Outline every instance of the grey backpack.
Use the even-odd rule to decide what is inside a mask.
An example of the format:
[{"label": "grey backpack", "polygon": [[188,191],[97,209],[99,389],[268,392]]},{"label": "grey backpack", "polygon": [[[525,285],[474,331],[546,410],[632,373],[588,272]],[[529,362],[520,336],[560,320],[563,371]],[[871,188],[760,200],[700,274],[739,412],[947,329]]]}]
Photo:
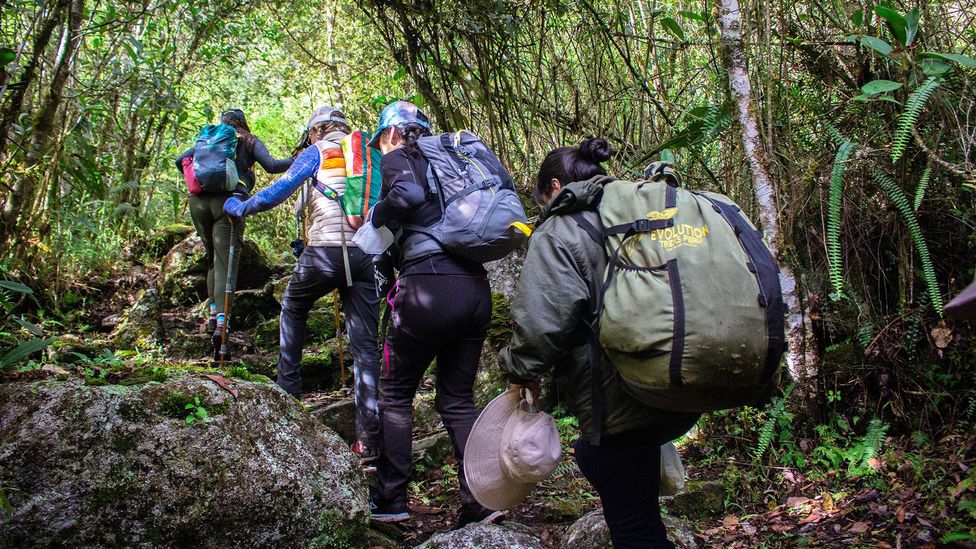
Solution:
[{"label": "grey backpack", "polygon": [[430,194],[438,197],[442,214],[440,220],[431,226],[403,225],[407,230],[430,238],[406,238],[403,255],[408,259],[419,257],[442,249],[473,261],[481,263],[501,259],[522,245],[530,232],[522,205],[515,190],[511,176],[497,157],[478,136],[467,130],[433,136],[423,137],[417,141],[421,151],[429,163],[427,177]]}]

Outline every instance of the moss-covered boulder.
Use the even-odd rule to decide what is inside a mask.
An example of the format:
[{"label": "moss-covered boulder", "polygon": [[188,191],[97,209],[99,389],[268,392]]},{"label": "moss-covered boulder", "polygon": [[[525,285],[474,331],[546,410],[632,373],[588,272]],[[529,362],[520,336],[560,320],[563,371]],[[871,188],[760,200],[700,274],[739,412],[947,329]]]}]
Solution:
[{"label": "moss-covered boulder", "polygon": [[122,316],[120,321],[113,331],[110,337],[112,343],[115,347],[120,348],[149,347],[163,335],[161,302],[159,290],[153,287],[140,292],[135,302]]},{"label": "moss-covered boulder", "polygon": [[434,535],[426,542],[417,549],[452,549],[467,548],[490,549],[547,549],[547,545],[527,527],[513,522],[506,522],[502,524],[471,524],[463,528]]},{"label": "moss-covered boulder", "polygon": [[419,470],[436,470],[443,466],[453,455],[453,449],[450,437],[445,429],[413,441],[412,448],[412,462],[415,468]]},{"label": "moss-covered boulder", "polygon": [[413,422],[413,428],[419,433],[423,435],[429,434],[435,431],[444,428],[439,414],[436,409],[436,402],[435,404],[436,393],[432,390],[421,390],[416,393],[414,398],[412,410]]},{"label": "moss-covered boulder", "polygon": [[[563,549],[612,549],[609,531],[604,518],[602,509],[598,509],[584,515],[569,527],[562,538],[560,546]],[[663,515],[663,520],[668,533],[668,537],[678,549],[698,549],[700,545],[695,538],[691,525],[674,517]]]},{"label": "moss-covered boulder", "polygon": [[254,328],[266,320],[278,318],[281,308],[280,304],[266,288],[242,290],[235,292],[235,298],[231,309],[232,313],[232,327],[237,330],[244,330]]},{"label": "moss-covered boulder", "polygon": [[[207,299],[207,273],[210,266],[206,261],[203,243],[198,236],[193,235],[176,244],[167,254],[163,262],[160,280],[160,291],[164,300],[173,305],[191,305]],[[240,255],[240,260],[235,289],[240,290],[264,288],[272,277],[274,270],[271,263],[254,242],[245,239]]]},{"label": "moss-covered boulder", "polygon": [[75,383],[52,382],[0,384],[0,482],[13,510],[0,514],[0,536],[8,546],[61,546],[362,547],[368,519],[366,482],[357,462],[344,443],[274,385],[233,380],[228,383],[240,393],[236,399],[212,381],[196,376],[131,387],[112,386],[90,387]]},{"label": "moss-covered boulder", "polygon": [[127,250],[127,254],[131,259],[157,261],[163,257],[172,247],[194,233],[194,226],[182,224],[172,224],[139,236],[133,240]]},{"label": "moss-covered boulder", "polygon": [[[330,309],[323,309],[317,308],[310,311],[306,327],[307,331],[306,346],[312,346],[324,344],[335,337],[335,321],[334,312]],[[268,352],[275,352],[279,351],[280,331],[280,318],[276,316],[258,324],[254,330],[254,344],[258,349]]]},{"label": "moss-covered boulder", "polygon": [[675,495],[662,497],[660,501],[662,505],[666,507],[669,514],[695,519],[700,519],[719,515],[724,512],[726,491],[725,487],[721,482],[713,481],[687,481],[683,491]]}]

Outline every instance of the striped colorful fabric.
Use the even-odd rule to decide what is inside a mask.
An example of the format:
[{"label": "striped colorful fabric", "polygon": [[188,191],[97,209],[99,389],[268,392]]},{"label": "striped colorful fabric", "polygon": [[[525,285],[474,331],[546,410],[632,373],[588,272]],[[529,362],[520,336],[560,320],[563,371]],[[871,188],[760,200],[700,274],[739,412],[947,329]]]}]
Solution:
[{"label": "striped colorful fabric", "polygon": [[347,178],[345,191],[342,198],[343,211],[349,215],[357,215],[366,216],[371,208],[379,199],[381,188],[380,160],[382,156],[382,152],[366,147],[371,137],[368,133],[361,131],[354,131],[342,140],[342,146]]}]

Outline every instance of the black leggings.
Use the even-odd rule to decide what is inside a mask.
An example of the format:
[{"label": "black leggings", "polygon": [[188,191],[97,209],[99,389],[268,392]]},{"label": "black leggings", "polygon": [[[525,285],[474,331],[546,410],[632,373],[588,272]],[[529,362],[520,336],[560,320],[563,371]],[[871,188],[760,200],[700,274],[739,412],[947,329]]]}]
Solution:
[{"label": "black leggings", "polygon": [[660,489],[660,445],[667,441],[655,431],[639,430],[603,438],[599,446],[592,446],[586,437],[580,437],[575,444],[575,458],[581,471],[598,492],[603,506],[604,516],[610,532],[614,549],[674,549],[674,544],[667,539],[667,533],[661,518],[658,498]]},{"label": "black leggings", "polygon": [[474,404],[473,387],[483,344],[491,316],[491,298],[488,280],[482,276],[433,275],[409,275],[398,279],[392,302],[391,324],[384,348],[384,357],[380,378],[380,411],[383,448],[378,463],[378,496],[383,504],[406,505],[411,461],[412,408],[414,396],[427,368],[435,357],[437,362],[435,406],[449,434],[457,461],[461,503],[465,506],[477,505],[466,485],[463,468],[463,450],[478,412]]}]

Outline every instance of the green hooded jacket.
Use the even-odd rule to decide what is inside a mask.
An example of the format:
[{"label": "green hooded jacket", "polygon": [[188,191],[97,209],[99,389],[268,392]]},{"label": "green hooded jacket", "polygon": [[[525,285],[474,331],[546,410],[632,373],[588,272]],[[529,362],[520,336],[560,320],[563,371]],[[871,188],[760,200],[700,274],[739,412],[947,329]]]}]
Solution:
[{"label": "green hooded jacket", "polygon": [[[598,176],[586,181],[570,183],[543,207],[531,239],[511,308],[515,326],[512,343],[500,352],[502,367],[514,383],[537,380],[553,368],[560,402],[578,417],[583,436],[589,437],[591,432],[591,371],[588,356],[590,329],[586,323],[596,317],[596,297],[602,285],[606,264],[604,249],[587,234],[570,215],[579,211],[595,226],[599,227],[599,216],[596,210],[602,196],[604,185],[614,179],[606,176]],[[654,429],[660,434],[662,443],[680,436],[693,426],[701,414],[664,411],[642,404],[625,392],[611,365],[604,355],[602,368],[603,436],[610,436],[638,429]]]}]

